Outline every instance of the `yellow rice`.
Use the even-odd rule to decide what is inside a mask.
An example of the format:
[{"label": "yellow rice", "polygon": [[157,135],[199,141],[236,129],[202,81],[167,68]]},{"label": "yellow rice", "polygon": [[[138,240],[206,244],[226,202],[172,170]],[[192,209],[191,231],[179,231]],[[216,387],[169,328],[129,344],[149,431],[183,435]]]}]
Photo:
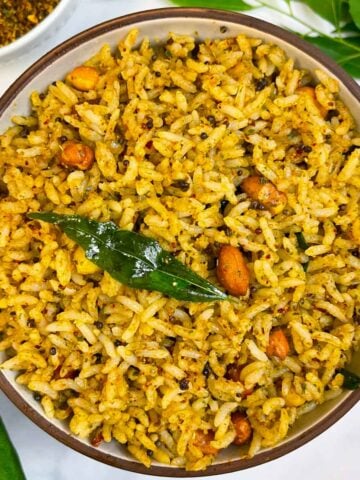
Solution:
[{"label": "yellow rice", "polygon": [[[337,82],[320,71],[314,72],[318,104],[339,114],[323,118],[316,104],[295,89],[309,80],[309,72],[297,68],[278,46],[243,36],[202,42],[194,56],[195,39],[171,33],[165,46],[152,46],[147,39],[135,48],[137,32],[132,30],[113,53],[107,44],[85,64],[96,68],[101,76],[95,91],[81,92],[62,79],[51,85],[44,94],[31,93],[32,115],[13,117],[13,124],[0,138],[0,258],[0,350],[7,353],[1,368],[19,371],[16,381],[34,392],[48,417],[67,421],[71,432],[80,437],[122,443],[137,460],[150,467],[152,460],[192,470],[205,469],[215,458],[205,454],[193,443],[196,430],[215,431],[212,446],[222,450],[232,443],[235,435],[230,416],[234,410],[246,411],[253,430],[252,442],[238,455],[252,455],[281,441],[299,416],[342,391],[343,376],[335,372],[349,361],[359,338],[360,261],[359,252],[360,140],[350,113],[339,98]],[[251,275],[251,292],[234,302],[188,303],[168,298],[157,292],[133,290],[117,282],[85,258],[83,251],[52,225],[26,219],[26,212],[39,210],[82,215],[101,221],[113,221],[122,229],[136,230],[154,239],[200,275],[216,283],[214,251],[219,244],[232,244],[245,252]],[[256,171],[288,195],[286,210],[276,216],[256,208],[238,187],[242,180]],[[96,161],[90,171],[68,170],[56,161],[62,138],[79,139],[95,149]],[[291,340],[291,352],[284,361],[266,354],[271,328],[282,326]],[[243,366],[239,383],[225,378],[227,365],[237,362]],[[294,232],[302,232],[310,248],[300,250]],[[189,183],[186,192],[176,187],[177,180]],[[188,380],[188,390],[180,389],[181,379]],[[269,80],[259,88],[261,78]],[[228,201],[222,212],[220,202]],[[312,146],[306,153],[302,145]],[[309,261],[307,273],[302,265]]]}]

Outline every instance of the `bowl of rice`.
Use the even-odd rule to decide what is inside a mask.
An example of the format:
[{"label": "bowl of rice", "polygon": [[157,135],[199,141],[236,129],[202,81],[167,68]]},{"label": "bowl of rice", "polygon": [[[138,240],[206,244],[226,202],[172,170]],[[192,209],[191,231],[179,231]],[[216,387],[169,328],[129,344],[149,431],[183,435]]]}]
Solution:
[{"label": "bowl of rice", "polygon": [[[73,449],[100,461],[130,471],[173,477],[210,475],[245,469],[279,457],[306,443],[332,425],[360,399],[359,385],[360,253],[360,132],[360,88],[344,71],[318,50],[278,27],[241,14],[211,10],[176,8],[137,13],[106,22],[77,35],[41,58],[10,87],[0,100],[0,259],[0,387],[15,405],[44,430]],[[111,228],[136,235],[135,243],[146,237],[215,288],[223,296],[215,300],[172,295],[169,284],[163,290],[131,283],[138,274],[122,283],[112,274],[117,256],[112,241],[101,244],[107,267],[101,268],[93,243],[91,253],[58,226],[29,215],[47,211],[48,218],[78,216],[95,226],[111,221]]]}]

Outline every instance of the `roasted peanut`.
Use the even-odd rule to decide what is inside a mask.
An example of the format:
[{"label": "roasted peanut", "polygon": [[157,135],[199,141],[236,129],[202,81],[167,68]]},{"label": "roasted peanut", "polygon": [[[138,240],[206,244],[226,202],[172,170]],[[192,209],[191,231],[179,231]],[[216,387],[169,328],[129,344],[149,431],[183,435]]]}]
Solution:
[{"label": "roasted peanut", "polygon": [[92,446],[97,447],[99,446],[104,439],[103,436],[102,431],[102,427],[97,427],[90,435],[90,442]]},{"label": "roasted peanut", "polygon": [[195,436],[193,442],[196,447],[198,447],[201,452],[206,455],[215,455],[218,453],[218,449],[214,447],[211,446],[210,443],[214,438],[214,432],[211,430],[205,432],[202,430],[198,430],[195,432]]},{"label": "roasted peanut", "polygon": [[299,94],[300,95],[306,95],[310,98],[312,99],[313,103],[319,111],[320,115],[324,118],[327,114],[327,110],[324,106],[319,103],[316,97],[315,89],[313,87],[307,86],[304,86],[297,88],[295,93]]},{"label": "roasted peanut", "polygon": [[284,360],[288,354],[290,349],[288,340],[284,333],[282,329],[276,329],[271,332],[269,338],[269,343],[266,351],[269,356],[276,356],[282,360]]},{"label": "roasted peanut", "polygon": [[87,91],[91,90],[95,88],[99,79],[99,75],[96,69],[92,67],[84,66],[77,67],[68,74],[66,78],[69,83],[77,89],[83,91]]},{"label": "roasted peanut", "polygon": [[255,175],[247,177],[241,184],[241,188],[250,198],[259,202],[274,215],[281,213],[285,207],[287,200],[286,194],[278,190],[275,185],[263,177]]},{"label": "roasted peanut", "polygon": [[237,365],[234,363],[228,365],[226,370],[225,377],[227,379],[236,382],[240,382],[240,375],[242,368]]},{"label": "roasted peanut", "polygon": [[[233,363],[228,365],[226,370],[225,377],[227,379],[236,382],[241,382],[240,377],[241,372],[243,368],[243,366],[239,366],[235,363]],[[248,396],[253,393],[253,389],[246,389],[242,394],[242,398],[246,398]]]},{"label": "roasted peanut", "polygon": [[239,249],[230,245],[222,245],[219,251],[217,267],[216,271],[219,282],[231,295],[238,296],[242,296],[247,293],[249,286],[250,274],[247,266],[242,254]]},{"label": "roasted peanut", "polygon": [[246,443],[250,440],[252,433],[252,428],[247,416],[243,413],[236,411],[231,414],[231,420],[233,424],[236,434],[235,438],[233,442],[236,445],[242,445]]},{"label": "roasted peanut", "polygon": [[59,155],[59,160],[61,164],[67,166],[76,168],[81,170],[85,170],[90,169],[94,162],[94,153],[92,149],[88,146],[82,143],[70,140],[64,143],[61,147],[61,151]]}]

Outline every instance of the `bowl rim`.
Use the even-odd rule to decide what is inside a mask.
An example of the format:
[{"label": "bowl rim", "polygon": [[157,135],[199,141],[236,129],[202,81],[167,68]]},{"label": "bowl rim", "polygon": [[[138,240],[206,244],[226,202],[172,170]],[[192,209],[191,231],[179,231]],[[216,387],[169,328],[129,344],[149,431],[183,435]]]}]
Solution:
[{"label": "bowl rim", "polygon": [[60,0],[58,4],[54,8],[47,16],[32,28],[24,34],[19,37],[10,43],[0,47],[0,59],[9,57],[9,61],[12,54],[21,48],[25,47],[38,37],[42,35],[48,28],[63,12],[71,2],[73,0]]},{"label": "bowl rim", "polygon": [[[306,52],[332,73],[341,83],[345,85],[353,96],[360,102],[360,86],[335,62],[317,48],[298,37],[294,34],[270,23],[241,13],[205,8],[189,8],[174,7],[148,10],[129,14],[106,21],[80,32],[51,50],[32,65],[7,89],[0,99],[0,117],[25,85],[44,69],[50,65],[58,58],[86,42],[100,35],[119,28],[162,18],[176,18],[180,17],[197,18],[203,18],[211,20],[226,21],[243,25],[274,36],[299,49]],[[211,465],[204,471],[188,472],[181,468],[154,465],[149,469],[139,462],[123,459],[102,451],[84,443],[77,438],[59,428],[30,405],[12,385],[3,372],[0,371],[0,388],[14,405],[40,428],[65,445],[82,454],[106,464],[129,471],[150,475],[168,477],[198,477],[229,473],[260,465],[282,456],[302,446],[325,431],[350,410],[360,399],[360,390],[349,393],[340,405],[331,410],[320,422],[283,444],[256,454],[253,458],[236,460],[225,463]]]}]

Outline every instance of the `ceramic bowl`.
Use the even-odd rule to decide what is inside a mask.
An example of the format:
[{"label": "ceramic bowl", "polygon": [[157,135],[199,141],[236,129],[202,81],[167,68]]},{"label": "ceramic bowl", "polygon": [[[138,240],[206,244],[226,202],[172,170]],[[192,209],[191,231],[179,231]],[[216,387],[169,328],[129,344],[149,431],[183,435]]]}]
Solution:
[{"label": "ceramic bowl", "polygon": [[11,43],[7,45],[0,47],[0,62],[14,60],[18,60],[19,56],[27,55],[28,51],[41,41],[45,41],[49,37],[57,31],[70,15],[72,0],[61,0],[51,13],[29,31]]},{"label": "ceramic bowl", "polygon": [[[96,52],[102,44],[107,43],[115,46],[120,38],[124,37],[131,28],[138,27],[141,33],[140,39],[145,36],[158,39],[165,38],[170,31],[178,33],[197,35],[201,38],[233,36],[242,33],[277,44],[287,52],[289,56],[295,59],[298,65],[313,70],[320,67],[338,80],[341,86],[341,96],[352,112],[356,120],[360,126],[360,87],[337,65],[317,49],[292,34],[266,22],[239,14],[205,9],[187,9],[178,8],[154,10],[137,13],[108,21],[79,34],[59,46],[40,59],[19,78],[6,92],[0,100],[0,132],[10,123],[11,115],[28,113],[29,106],[28,97],[33,90],[43,91],[55,79],[64,77],[71,66],[80,64]],[[222,474],[258,465],[281,456],[297,448],[320,434],[345,414],[360,398],[360,391],[345,392],[336,398],[323,404],[301,418],[292,429],[287,438],[274,448],[263,450],[250,459],[239,459],[239,448],[229,448],[221,452],[213,465],[203,472],[186,472],[181,469],[155,464],[149,469],[134,460],[116,443],[102,443],[98,448],[92,447],[88,441],[76,438],[70,434],[67,425],[55,419],[50,420],[45,417],[40,405],[34,400],[30,392],[15,382],[15,374],[3,370],[0,374],[0,387],[15,405],[34,422],[51,435],[70,447],[99,461],[127,470],[159,476],[182,477]],[[351,369],[360,374],[360,354],[353,358]]]}]

